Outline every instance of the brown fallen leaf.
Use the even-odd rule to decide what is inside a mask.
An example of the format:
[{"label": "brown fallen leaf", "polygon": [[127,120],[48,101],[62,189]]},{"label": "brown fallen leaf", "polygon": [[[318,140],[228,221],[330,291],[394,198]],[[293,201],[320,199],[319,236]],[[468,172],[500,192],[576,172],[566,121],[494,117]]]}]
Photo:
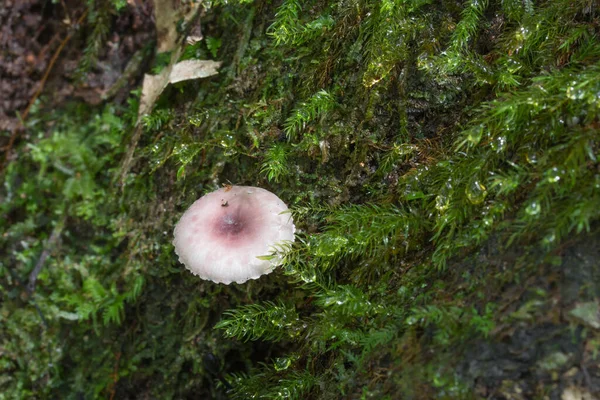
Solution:
[{"label": "brown fallen leaf", "polygon": [[153,0],[157,34],[157,52],[171,52],[170,63],[157,75],[146,74],[143,81],[137,120],[135,128],[122,163],[118,181],[124,187],[127,174],[132,166],[134,153],[142,133],[140,122],[143,115],[149,114],[152,110],[156,101],[168,84],[193,79],[207,77],[217,74],[221,63],[210,60],[188,60],[177,63],[186,43],[186,34],[180,33],[190,31],[190,41],[194,42],[202,39],[200,26],[190,27],[197,15],[201,0]]},{"label": "brown fallen leaf", "polygon": [[[158,75],[145,74],[144,78],[138,113],[138,124],[142,116],[150,113],[156,101],[168,84],[211,76],[217,74],[217,69],[222,63],[210,60],[188,60],[177,63],[182,51],[185,41],[182,41],[177,30],[178,22],[183,19],[185,25],[191,24],[196,16],[200,4],[199,0],[182,0],[180,5],[176,7],[172,0],[154,0],[154,9],[158,39],[157,52],[171,52],[171,61]],[[199,24],[195,25],[199,31]]]},{"label": "brown fallen leaf", "polygon": [[138,114],[138,122],[142,116],[151,112],[154,104],[169,83],[174,83],[182,81],[207,77],[217,74],[217,70],[220,66],[221,62],[209,60],[185,60],[174,65],[170,65],[165,68],[157,75],[150,75],[146,74],[144,77],[143,85]]}]

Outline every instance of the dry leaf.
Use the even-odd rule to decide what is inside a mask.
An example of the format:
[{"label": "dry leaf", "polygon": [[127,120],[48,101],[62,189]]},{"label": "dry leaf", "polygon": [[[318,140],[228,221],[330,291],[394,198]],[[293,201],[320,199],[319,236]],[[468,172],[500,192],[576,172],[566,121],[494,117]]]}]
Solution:
[{"label": "dry leaf", "polygon": [[218,73],[217,69],[222,63],[210,60],[187,60],[177,63],[172,70],[169,79],[170,84],[186,80],[208,77]]},{"label": "dry leaf", "polygon": [[212,76],[218,73],[217,69],[222,63],[210,60],[187,60],[176,64],[174,66],[170,65],[163,69],[159,75],[150,75],[146,74],[144,77],[143,85],[138,114],[138,122],[140,117],[151,112],[154,104],[169,83],[173,83]]},{"label": "dry leaf", "polygon": [[138,113],[138,123],[142,116],[150,113],[157,99],[168,83],[168,78],[171,68],[166,67],[159,75],[153,75],[145,74],[144,77],[143,84]]},{"label": "dry leaf", "polygon": [[[138,123],[142,116],[151,112],[155,102],[168,84],[192,79],[196,79],[215,75],[221,63],[209,60],[188,60],[175,64],[182,51],[182,44],[178,45],[179,39],[177,29],[178,23],[182,18],[185,24],[189,24],[195,16],[200,4],[200,0],[184,0],[177,2],[170,0],[154,0],[154,9],[158,41],[157,52],[166,52],[171,51],[171,62],[157,75],[145,75],[144,78],[138,113]],[[195,28],[201,36],[199,25]]]},{"label": "dry leaf", "polygon": [[[208,60],[190,60],[176,63],[182,52],[185,42],[185,38],[181,36],[178,30],[178,26],[184,28],[190,24],[196,16],[201,2],[200,0],[153,0],[154,6],[155,23],[157,32],[157,52],[171,52],[170,63],[157,75],[145,74],[135,130],[123,161],[119,178],[121,185],[125,185],[125,179],[132,164],[134,152],[143,130],[139,124],[142,116],[151,112],[156,101],[169,83],[206,77],[216,74],[221,63]],[[199,25],[191,31],[191,42],[203,39]]]}]

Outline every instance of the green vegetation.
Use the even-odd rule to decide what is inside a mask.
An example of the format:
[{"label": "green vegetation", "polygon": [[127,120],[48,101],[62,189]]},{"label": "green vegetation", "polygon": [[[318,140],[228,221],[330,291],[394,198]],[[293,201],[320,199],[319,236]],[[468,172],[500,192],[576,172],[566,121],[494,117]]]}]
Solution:
[{"label": "green vegetation", "polygon": [[[126,108],[110,104],[97,109],[75,104],[52,112],[40,105],[27,121],[27,136],[3,174],[0,207],[0,398],[254,398],[277,399],[508,398],[522,390],[532,399],[559,393],[579,375],[562,374],[588,360],[596,360],[600,334],[583,320],[564,316],[579,300],[591,304],[600,297],[599,265],[585,262],[599,247],[584,247],[580,262],[563,249],[598,242],[600,210],[600,71],[599,8],[589,0],[501,1],[359,0],[291,0],[275,1],[216,1],[208,7],[208,39],[183,54],[224,60],[220,75],[206,80],[180,83],[164,92],[154,112],[141,120],[144,131],[123,187],[117,184],[138,108],[135,92]],[[256,281],[226,286],[198,280],[178,263],[171,244],[173,227],[179,216],[197,197],[226,183],[261,186],[273,191],[291,206],[299,233],[281,269]],[[518,332],[527,332],[537,353],[513,367],[528,373],[488,375],[514,360],[498,349]],[[100,26],[92,31],[80,69],[89,68],[106,33]],[[570,354],[550,369],[545,362],[559,352]],[[34,290],[28,290],[29,275],[42,263]],[[94,10],[90,18],[105,19],[111,14]],[[493,361],[474,353],[484,347]]]}]

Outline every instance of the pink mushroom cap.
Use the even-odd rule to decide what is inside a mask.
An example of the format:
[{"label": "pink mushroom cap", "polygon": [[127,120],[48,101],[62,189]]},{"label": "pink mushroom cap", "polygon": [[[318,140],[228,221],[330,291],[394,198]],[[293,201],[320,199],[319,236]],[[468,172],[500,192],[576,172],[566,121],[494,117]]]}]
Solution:
[{"label": "pink mushroom cap", "polygon": [[214,282],[228,284],[232,282],[243,283],[249,279],[256,279],[262,275],[269,273],[282,262],[285,245],[294,241],[295,226],[285,203],[272,193],[262,188],[243,186],[229,186],[207,194],[196,201],[183,215],[175,227],[173,244],[180,261],[195,275]]}]

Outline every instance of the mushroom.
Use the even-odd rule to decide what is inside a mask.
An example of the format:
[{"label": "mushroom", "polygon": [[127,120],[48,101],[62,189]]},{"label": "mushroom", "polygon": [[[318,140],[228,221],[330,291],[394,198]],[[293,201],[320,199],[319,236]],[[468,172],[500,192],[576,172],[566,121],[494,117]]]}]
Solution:
[{"label": "mushroom", "polygon": [[269,273],[282,262],[284,245],[294,241],[295,227],[287,206],[274,194],[262,188],[243,186],[228,186],[205,195],[192,204],[182,217],[175,227],[173,244],[180,261],[195,275],[214,282],[228,284],[232,282],[242,283]]}]

